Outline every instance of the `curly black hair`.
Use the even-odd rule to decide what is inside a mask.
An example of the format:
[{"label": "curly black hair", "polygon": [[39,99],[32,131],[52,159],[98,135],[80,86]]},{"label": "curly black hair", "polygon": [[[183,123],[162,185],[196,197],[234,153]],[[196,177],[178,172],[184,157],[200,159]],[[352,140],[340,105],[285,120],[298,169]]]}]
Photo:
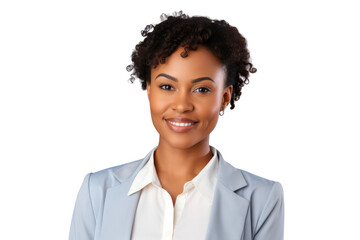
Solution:
[{"label": "curly black hair", "polygon": [[250,54],[247,48],[247,41],[239,32],[237,28],[230,25],[224,20],[213,20],[203,16],[196,16],[190,17],[181,11],[169,15],[163,14],[160,16],[161,22],[155,26],[152,24],[148,25],[140,32],[145,39],[137,44],[131,56],[133,64],[126,66],[127,71],[133,71],[129,80],[132,84],[135,80],[135,76],[139,79],[143,90],[146,90],[147,84],[151,82],[151,67],[155,68],[159,63],[165,63],[166,59],[180,46],[184,47],[184,51],[180,54],[183,58],[187,57],[190,50],[196,50],[198,45],[206,46],[225,66],[227,75],[225,87],[233,85],[233,90],[230,103],[231,105],[230,109],[235,108],[235,101],[239,100],[243,85],[249,83],[249,73],[255,73],[256,70],[250,61]]}]

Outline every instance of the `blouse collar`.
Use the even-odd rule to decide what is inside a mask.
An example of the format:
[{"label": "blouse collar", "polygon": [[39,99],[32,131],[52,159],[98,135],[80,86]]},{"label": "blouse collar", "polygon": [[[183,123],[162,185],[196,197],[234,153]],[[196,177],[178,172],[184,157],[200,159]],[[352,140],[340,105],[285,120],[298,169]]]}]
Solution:
[{"label": "blouse collar", "polygon": [[[184,186],[184,191],[187,191],[194,187],[207,199],[211,202],[217,180],[218,164],[218,157],[216,148],[210,145],[211,152],[213,153],[213,157],[211,159],[207,164],[192,180],[185,183]],[[134,193],[143,189],[149,184],[153,184],[154,186],[161,187],[161,184],[157,175],[154,163],[154,153],[156,149],[155,147],[151,153],[149,160],[138,173],[135,178],[132,184],[128,193],[128,196]]]}]

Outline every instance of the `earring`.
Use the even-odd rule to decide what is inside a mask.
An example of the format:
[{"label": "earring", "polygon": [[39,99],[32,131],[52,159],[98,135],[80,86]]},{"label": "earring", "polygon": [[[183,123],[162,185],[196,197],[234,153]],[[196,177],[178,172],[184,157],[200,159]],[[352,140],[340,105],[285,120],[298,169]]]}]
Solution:
[{"label": "earring", "polygon": [[220,116],[223,116],[224,114],[224,110],[221,110],[219,113]]}]

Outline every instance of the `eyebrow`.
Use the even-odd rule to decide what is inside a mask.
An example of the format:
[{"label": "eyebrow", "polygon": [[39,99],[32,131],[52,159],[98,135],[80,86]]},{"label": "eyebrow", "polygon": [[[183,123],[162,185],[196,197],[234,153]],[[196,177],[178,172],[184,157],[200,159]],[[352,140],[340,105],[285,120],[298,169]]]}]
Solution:
[{"label": "eyebrow", "polygon": [[[160,73],[155,79],[156,79],[161,76],[165,77],[176,82],[178,82],[178,80],[174,77],[164,73]],[[209,80],[215,83],[215,81],[209,77],[200,77],[202,78],[198,78],[191,81],[193,83],[195,83],[206,80]]]}]

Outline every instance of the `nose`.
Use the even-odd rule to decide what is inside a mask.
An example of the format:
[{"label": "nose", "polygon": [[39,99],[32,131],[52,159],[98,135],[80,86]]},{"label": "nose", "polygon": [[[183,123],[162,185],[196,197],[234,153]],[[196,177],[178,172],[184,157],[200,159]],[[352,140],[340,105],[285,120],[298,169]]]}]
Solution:
[{"label": "nose", "polygon": [[191,111],[195,108],[194,107],[191,96],[184,91],[180,92],[179,92],[174,96],[172,106],[173,110],[180,112],[184,112]]}]

